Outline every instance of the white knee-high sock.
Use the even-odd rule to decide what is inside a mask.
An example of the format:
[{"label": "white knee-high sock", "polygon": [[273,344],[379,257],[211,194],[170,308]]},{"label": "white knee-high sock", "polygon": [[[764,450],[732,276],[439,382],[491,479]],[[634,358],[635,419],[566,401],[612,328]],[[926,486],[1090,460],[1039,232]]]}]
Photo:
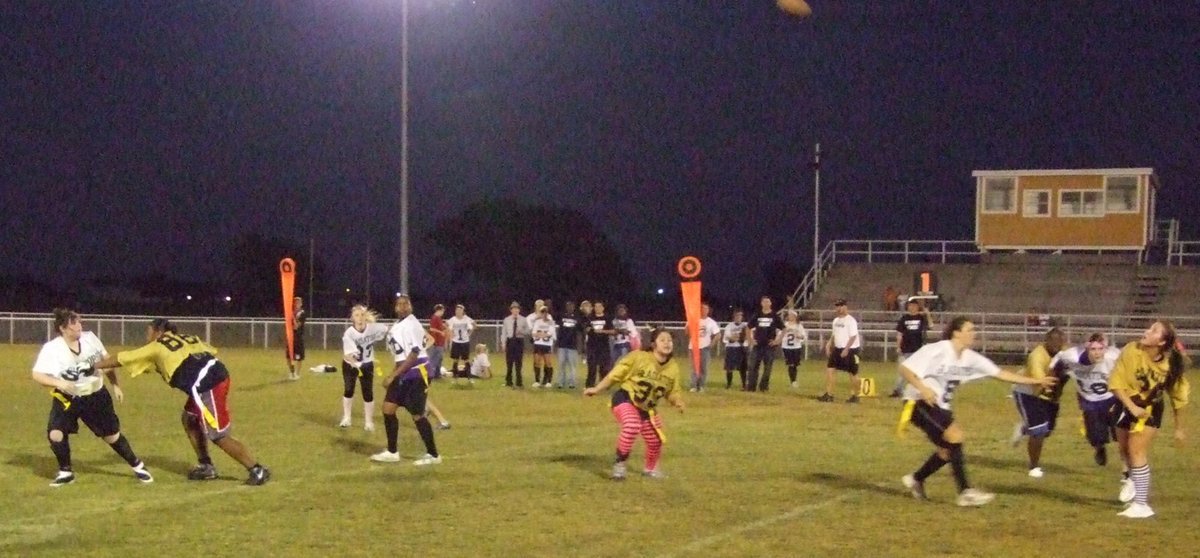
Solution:
[{"label": "white knee-high sock", "polygon": [[343,397],[343,420],[349,421],[351,417],[353,399],[349,398]]},{"label": "white knee-high sock", "polygon": [[368,424],[373,424],[374,408],[374,401],[370,402],[364,402],[364,422]]}]

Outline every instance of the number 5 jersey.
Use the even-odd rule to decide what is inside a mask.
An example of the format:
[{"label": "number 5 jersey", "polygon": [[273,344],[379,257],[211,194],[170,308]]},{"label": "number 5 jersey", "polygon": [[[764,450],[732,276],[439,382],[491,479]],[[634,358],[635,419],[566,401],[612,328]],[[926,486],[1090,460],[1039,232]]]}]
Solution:
[{"label": "number 5 jersey", "polygon": [[[980,378],[999,375],[1000,369],[991,360],[970,349],[963,349],[961,353],[956,355],[953,343],[947,340],[925,345],[900,364],[917,375],[937,396],[937,405],[947,411],[951,410],[951,404],[955,391],[961,384]],[[917,389],[909,384],[904,391],[904,399],[918,401],[922,399]]]}]

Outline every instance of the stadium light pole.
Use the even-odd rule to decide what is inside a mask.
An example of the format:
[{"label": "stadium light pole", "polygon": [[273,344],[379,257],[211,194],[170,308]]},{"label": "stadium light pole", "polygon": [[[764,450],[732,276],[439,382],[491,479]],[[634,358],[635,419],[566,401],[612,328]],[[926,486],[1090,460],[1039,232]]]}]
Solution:
[{"label": "stadium light pole", "polygon": [[409,294],[409,253],[408,164],[408,18],[409,0],[401,0],[401,154],[400,184],[401,188],[400,281],[400,292]]},{"label": "stadium light pole", "polygon": [[814,274],[818,273],[818,267],[820,262],[819,241],[819,211],[820,189],[820,144],[816,142],[812,165],[814,172],[814,214],[813,259],[813,270]]}]

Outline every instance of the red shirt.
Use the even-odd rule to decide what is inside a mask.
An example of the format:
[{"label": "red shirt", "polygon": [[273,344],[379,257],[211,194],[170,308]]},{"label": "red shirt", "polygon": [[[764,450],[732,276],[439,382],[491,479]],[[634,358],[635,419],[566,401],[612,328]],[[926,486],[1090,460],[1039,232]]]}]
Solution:
[{"label": "red shirt", "polygon": [[446,327],[442,318],[434,314],[430,319],[430,334],[432,337],[436,346],[441,346],[445,345],[446,339]]}]

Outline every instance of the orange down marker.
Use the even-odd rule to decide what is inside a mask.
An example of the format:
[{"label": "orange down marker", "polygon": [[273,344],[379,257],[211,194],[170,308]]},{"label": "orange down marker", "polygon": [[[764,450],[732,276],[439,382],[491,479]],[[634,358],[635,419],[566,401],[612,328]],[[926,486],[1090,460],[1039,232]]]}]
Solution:
[{"label": "orange down marker", "polygon": [[287,351],[289,362],[294,358],[294,323],[295,319],[294,302],[295,262],[290,258],[284,258],[279,264],[281,282],[287,346]]},{"label": "orange down marker", "polygon": [[693,256],[685,256],[678,261],[677,270],[681,280],[680,285],[687,323],[687,330],[691,340],[693,369],[698,378],[701,363],[699,343],[699,330],[702,303],[700,274],[701,270],[701,263],[699,259]]}]

